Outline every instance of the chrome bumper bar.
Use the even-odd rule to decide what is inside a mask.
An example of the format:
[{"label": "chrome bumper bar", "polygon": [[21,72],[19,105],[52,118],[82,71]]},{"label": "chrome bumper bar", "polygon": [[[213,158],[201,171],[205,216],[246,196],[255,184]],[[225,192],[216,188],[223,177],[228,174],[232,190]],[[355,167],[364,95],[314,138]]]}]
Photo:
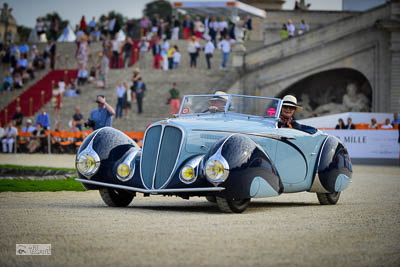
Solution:
[{"label": "chrome bumper bar", "polygon": [[84,179],[76,178],[75,180],[83,183],[97,185],[101,186],[114,188],[119,189],[134,191],[144,193],[156,194],[163,193],[170,193],[191,192],[209,192],[222,191],[226,189],[223,187],[215,187],[193,188],[176,188],[151,190],[140,188],[115,184],[106,183],[88,180]]}]

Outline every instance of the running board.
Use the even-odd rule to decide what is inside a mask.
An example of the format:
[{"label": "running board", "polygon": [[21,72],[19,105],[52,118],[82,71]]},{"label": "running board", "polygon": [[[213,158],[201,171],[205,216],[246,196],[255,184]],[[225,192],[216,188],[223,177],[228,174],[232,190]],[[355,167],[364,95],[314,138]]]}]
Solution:
[{"label": "running board", "polygon": [[193,188],[184,188],[166,189],[150,190],[146,189],[127,186],[122,185],[112,184],[94,181],[84,179],[76,178],[75,180],[83,183],[96,185],[101,186],[114,188],[119,189],[128,190],[137,192],[154,194],[165,193],[171,193],[192,192],[211,192],[222,191],[226,189],[223,187],[215,187]]}]

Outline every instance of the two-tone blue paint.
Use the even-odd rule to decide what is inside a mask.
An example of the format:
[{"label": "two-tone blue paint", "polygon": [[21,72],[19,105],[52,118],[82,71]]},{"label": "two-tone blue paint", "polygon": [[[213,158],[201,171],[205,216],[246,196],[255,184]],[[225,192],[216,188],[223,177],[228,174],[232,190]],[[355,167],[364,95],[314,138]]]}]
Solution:
[{"label": "two-tone blue paint", "polygon": [[[262,197],[278,195],[283,192],[297,192],[310,190],[316,176],[327,192],[336,192],[344,190],[349,184],[351,177],[351,164],[347,152],[338,140],[334,141],[324,133],[319,131],[313,135],[293,129],[277,129],[275,120],[221,113],[200,116],[181,117],[160,122],[151,125],[166,124],[178,127],[184,132],[182,149],[171,178],[165,188],[197,188],[214,186],[206,178],[201,169],[196,181],[191,184],[183,184],[179,178],[179,172],[184,163],[197,155],[206,155],[204,161],[218,149],[225,139],[229,137],[225,145],[222,153],[229,162],[231,169],[227,181],[219,185],[227,189],[214,195],[226,197],[231,197],[240,199],[254,197]],[[93,148],[100,155],[101,163],[99,171],[90,179],[96,181],[117,184],[145,189],[141,178],[140,165],[143,159],[140,155],[135,158],[135,172],[132,179],[124,182],[118,179],[115,172],[117,163],[131,151],[138,149],[134,142],[127,136],[118,130],[111,128],[102,128],[93,142]],[[79,151],[83,150],[94,136],[95,132],[85,139]],[[282,136],[282,139],[252,134],[265,132],[271,135]],[[98,186],[84,184],[87,189],[98,189]],[[329,154],[333,146],[338,153]],[[200,125],[207,125],[206,129],[202,130]],[[197,192],[191,195],[202,195]],[[232,135],[232,131],[240,133]],[[84,178],[80,173],[79,178]]]},{"label": "two-tone blue paint", "polygon": [[319,189],[321,193],[331,193],[338,192],[342,191],[348,187],[351,182],[352,172],[352,166],[350,158],[347,150],[340,141],[340,140],[333,136],[328,136],[322,146],[319,156],[319,160],[313,177],[313,185],[318,184],[320,188],[312,191],[318,192]]}]

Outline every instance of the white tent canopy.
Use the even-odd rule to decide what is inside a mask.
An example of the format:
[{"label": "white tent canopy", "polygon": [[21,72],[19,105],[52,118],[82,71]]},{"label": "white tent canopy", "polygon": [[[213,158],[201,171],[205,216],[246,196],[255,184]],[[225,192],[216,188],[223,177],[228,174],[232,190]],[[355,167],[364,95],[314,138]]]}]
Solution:
[{"label": "white tent canopy", "polygon": [[74,42],[76,40],[76,36],[72,29],[71,28],[67,26],[63,31],[63,32],[57,40],[57,42]]},{"label": "white tent canopy", "polygon": [[254,16],[262,18],[266,18],[266,13],[264,10],[248,5],[236,0],[221,0],[219,1],[199,1],[195,2],[191,1],[173,1],[172,3],[174,8],[184,10],[190,13],[193,13],[201,15],[220,16],[240,16],[247,15]]},{"label": "white tent canopy", "polygon": [[38,38],[36,29],[34,28],[33,28],[30,33],[28,38],[28,42],[31,43],[35,43],[39,42],[39,38]]}]

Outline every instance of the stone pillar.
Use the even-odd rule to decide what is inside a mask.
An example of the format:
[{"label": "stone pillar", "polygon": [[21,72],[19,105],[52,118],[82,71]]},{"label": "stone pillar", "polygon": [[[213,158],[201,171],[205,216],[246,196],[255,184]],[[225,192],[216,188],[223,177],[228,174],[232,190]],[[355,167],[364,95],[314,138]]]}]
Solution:
[{"label": "stone pillar", "polygon": [[389,24],[387,28],[390,32],[390,51],[391,55],[390,70],[390,78],[391,76],[390,85],[390,110],[393,112],[398,112],[400,109],[400,21],[397,19],[400,15],[400,1],[394,1],[391,5],[391,19]]},{"label": "stone pillar", "polygon": [[232,56],[233,54],[232,61],[232,65],[234,68],[241,69],[244,67],[245,59],[244,59],[246,51],[246,49],[243,44],[243,43],[238,41],[233,47],[232,50]]}]

